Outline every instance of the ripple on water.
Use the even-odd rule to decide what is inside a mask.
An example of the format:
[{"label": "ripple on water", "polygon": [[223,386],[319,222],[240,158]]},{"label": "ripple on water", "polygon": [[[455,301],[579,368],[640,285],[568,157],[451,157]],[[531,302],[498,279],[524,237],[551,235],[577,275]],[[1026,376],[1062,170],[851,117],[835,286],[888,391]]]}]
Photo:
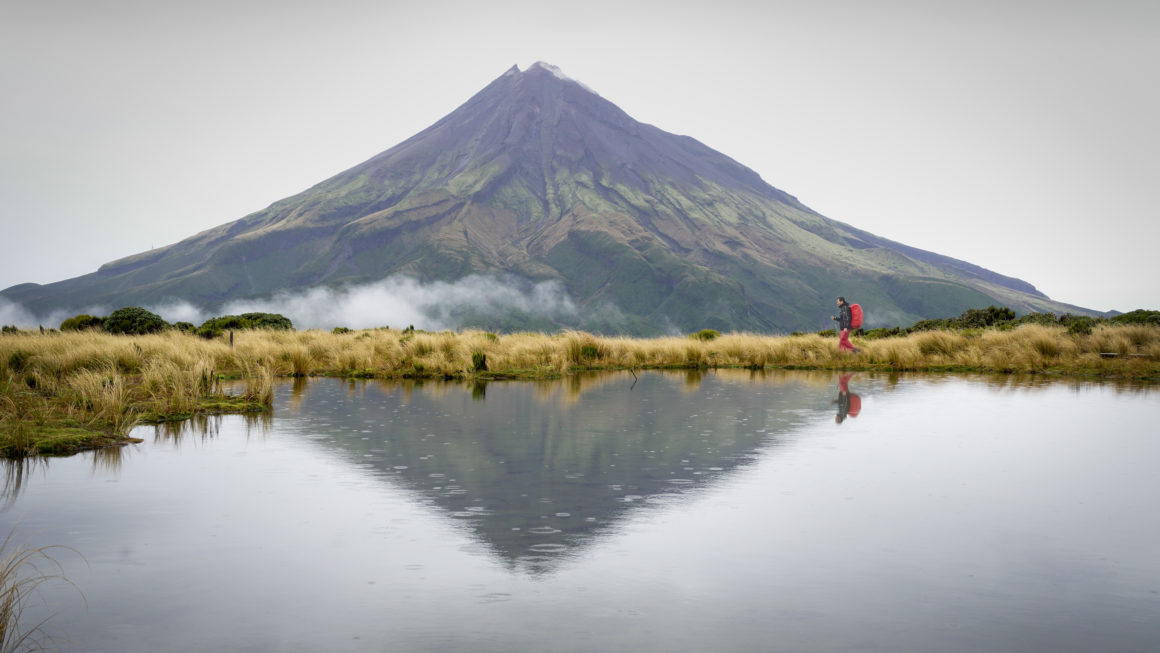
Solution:
[{"label": "ripple on water", "polygon": [[561,553],[568,550],[567,545],[552,543],[547,543],[543,544],[530,545],[529,550],[541,554],[554,554]]},{"label": "ripple on water", "polygon": [[525,566],[534,568],[544,566],[555,561],[554,557],[542,555],[527,555],[518,558],[518,562]]},{"label": "ripple on water", "polygon": [[502,592],[492,592],[478,596],[477,599],[480,603],[495,603],[506,602],[512,600],[512,596],[510,593]]},{"label": "ripple on water", "polygon": [[563,531],[552,527],[546,526],[542,526],[540,527],[535,527],[528,529],[528,532],[539,535],[545,535],[559,533]]}]

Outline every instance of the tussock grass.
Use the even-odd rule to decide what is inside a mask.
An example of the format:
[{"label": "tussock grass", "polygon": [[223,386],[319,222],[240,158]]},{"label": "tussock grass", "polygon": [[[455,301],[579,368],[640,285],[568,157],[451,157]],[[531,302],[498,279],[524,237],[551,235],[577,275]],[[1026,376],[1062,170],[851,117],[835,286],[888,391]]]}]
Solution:
[{"label": "tussock grass", "polygon": [[[145,336],[121,336],[83,331],[60,334],[19,333],[0,337],[0,456],[11,458],[39,454],[61,454],[130,441],[127,434],[137,423],[184,419],[201,412],[234,412],[260,410],[271,405],[274,374],[266,363],[241,356],[224,342],[207,341],[176,332]],[[219,370],[247,377],[246,390],[238,397],[222,391]]]},{"label": "tussock grass", "polygon": [[[333,376],[348,378],[552,378],[587,370],[702,369],[713,368],[1002,372],[1160,380],[1160,326],[1097,324],[1089,334],[1071,333],[1063,326],[1028,323],[1009,329],[934,330],[890,337],[854,338],[859,354],[839,353],[835,338],[811,334],[782,336],[730,333],[709,338],[676,336],[645,339],[602,336],[584,332],[495,334],[477,331],[435,333],[378,329],[345,333],[259,330],[236,331],[232,348],[225,337],[211,341],[174,331],[142,336],[121,336],[92,331],[6,334],[0,338],[0,453],[7,456],[74,450],[85,437],[122,438],[134,424],[184,418],[203,412],[237,412],[271,405],[275,380],[280,377]],[[223,393],[220,378],[243,378],[241,395]]]}]

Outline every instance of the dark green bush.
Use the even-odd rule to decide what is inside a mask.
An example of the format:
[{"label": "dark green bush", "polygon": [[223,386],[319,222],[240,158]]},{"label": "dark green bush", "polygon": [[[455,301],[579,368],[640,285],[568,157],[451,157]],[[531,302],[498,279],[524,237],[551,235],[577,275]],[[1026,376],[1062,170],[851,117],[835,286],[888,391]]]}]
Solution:
[{"label": "dark green bush", "polygon": [[140,335],[157,332],[168,327],[168,323],[156,314],[139,307],[124,307],[112,312],[103,322],[104,331],[115,334]]},{"label": "dark green bush", "polygon": [[906,332],[898,327],[891,328],[878,328],[867,331],[862,336],[869,339],[877,339],[902,335]]},{"label": "dark green bush", "polygon": [[[1073,334],[1089,334],[1097,324],[1131,324],[1140,323],[1160,325],[1160,311],[1140,310],[1110,318],[1075,315],[1069,313],[1058,316],[1053,313],[1030,313],[1017,317],[1010,308],[990,306],[986,309],[969,309],[957,318],[923,320],[906,329],[907,333],[936,329],[973,329],[994,328],[1000,330],[1009,330],[1021,325],[1028,324],[1065,327]],[[873,337],[876,330],[868,334]]]},{"label": "dark green bush", "polygon": [[194,332],[194,334],[205,339],[213,339],[223,334],[222,330],[204,326],[202,327],[198,327]]},{"label": "dark green bush", "polygon": [[0,328],[0,333],[7,334],[16,334],[20,332],[20,330],[17,326],[13,325],[5,325]]},{"label": "dark green bush", "polygon": [[172,327],[177,330],[186,333],[193,333],[196,331],[196,327],[191,323],[182,321],[178,321],[180,322],[173,323]]},{"label": "dark green bush", "polygon": [[1108,319],[1111,324],[1147,324],[1160,326],[1160,311],[1139,309],[1133,311],[1115,316]]},{"label": "dark green bush", "polygon": [[229,315],[212,318],[203,323],[199,328],[208,328],[222,331],[232,329],[237,330],[262,328],[280,330],[290,330],[294,328],[291,320],[280,314],[253,312],[239,315]]},{"label": "dark green bush", "polygon": [[719,331],[712,329],[703,329],[700,331],[690,335],[691,338],[705,341],[711,341],[720,336]]},{"label": "dark green bush", "polygon": [[1095,321],[1090,318],[1082,317],[1079,319],[1072,320],[1068,325],[1068,333],[1074,335],[1090,335],[1092,332],[1092,327]]},{"label": "dark green bush", "polygon": [[291,320],[280,314],[255,312],[238,315],[229,315],[212,318],[206,321],[196,329],[196,334],[204,338],[210,339],[218,337],[227,330],[263,329],[286,330],[293,330],[293,324]]},{"label": "dark green bush", "polygon": [[351,333],[352,331],[349,327],[337,326],[332,331],[332,333],[338,335]]},{"label": "dark green bush", "polygon": [[980,328],[1014,320],[1016,316],[1014,311],[1006,307],[997,307],[992,305],[985,309],[969,309],[965,311],[954,321],[957,328]]},{"label": "dark green bush", "polygon": [[953,327],[953,319],[930,319],[918,321],[906,330],[910,332],[936,330],[948,329]]},{"label": "dark green bush", "polygon": [[1048,326],[1058,324],[1058,317],[1053,313],[1029,313],[1021,317],[1016,321],[1020,324],[1036,324]]},{"label": "dark green bush", "polygon": [[905,329],[905,333],[910,333],[933,330],[954,329],[978,329],[1005,325],[1011,323],[1017,317],[1012,309],[1005,307],[997,307],[993,305],[983,309],[968,309],[955,318],[931,319],[921,320],[915,323],[910,327]]},{"label": "dark green bush", "polygon": [[79,314],[75,316],[64,320],[60,325],[60,331],[78,331],[88,329],[101,329],[106,318],[99,316],[94,316],[86,314]]},{"label": "dark green bush", "polygon": [[478,372],[487,370],[486,353],[479,351],[472,352],[473,369]]}]

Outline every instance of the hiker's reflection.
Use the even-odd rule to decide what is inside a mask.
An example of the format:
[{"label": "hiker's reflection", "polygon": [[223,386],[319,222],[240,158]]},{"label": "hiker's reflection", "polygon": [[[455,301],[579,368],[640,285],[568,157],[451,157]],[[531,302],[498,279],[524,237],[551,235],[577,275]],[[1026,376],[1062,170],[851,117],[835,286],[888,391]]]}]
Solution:
[{"label": "hiker's reflection", "polygon": [[836,423],[841,424],[848,416],[852,418],[859,416],[861,408],[861,399],[859,395],[850,391],[848,384],[854,374],[843,374],[839,376],[839,392],[836,401],[838,405],[838,412],[835,419]]}]

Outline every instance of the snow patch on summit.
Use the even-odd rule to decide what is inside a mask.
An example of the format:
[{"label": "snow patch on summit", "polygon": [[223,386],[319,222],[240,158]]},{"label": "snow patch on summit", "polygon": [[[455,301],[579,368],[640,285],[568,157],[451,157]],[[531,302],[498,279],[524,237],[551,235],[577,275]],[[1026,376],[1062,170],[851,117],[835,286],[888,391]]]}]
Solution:
[{"label": "snow patch on summit", "polygon": [[599,95],[596,91],[579,81],[568,76],[558,67],[542,61],[538,61],[530,66],[527,71],[537,68],[543,69],[559,79],[577,84],[586,90],[594,94]]}]

